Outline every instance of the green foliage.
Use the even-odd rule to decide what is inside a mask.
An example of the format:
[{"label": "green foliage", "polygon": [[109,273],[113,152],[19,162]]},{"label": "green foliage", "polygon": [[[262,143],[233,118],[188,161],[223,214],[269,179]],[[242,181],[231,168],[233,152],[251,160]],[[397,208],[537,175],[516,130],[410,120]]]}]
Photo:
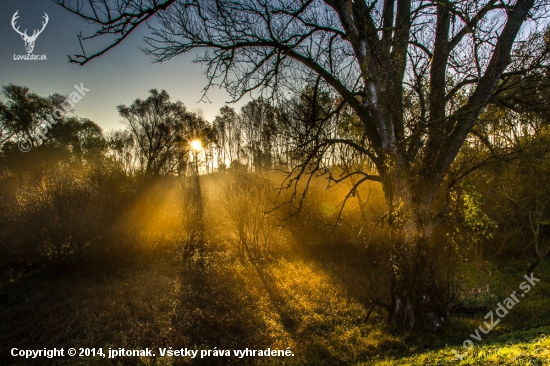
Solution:
[{"label": "green foliage", "polygon": [[451,212],[452,231],[448,234],[451,240],[455,244],[473,252],[475,258],[479,260],[483,259],[482,242],[492,238],[498,226],[497,222],[490,219],[488,215],[484,212],[484,200],[482,195],[476,191],[474,186],[470,182],[466,182],[450,193],[450,198],[453,210]]}]

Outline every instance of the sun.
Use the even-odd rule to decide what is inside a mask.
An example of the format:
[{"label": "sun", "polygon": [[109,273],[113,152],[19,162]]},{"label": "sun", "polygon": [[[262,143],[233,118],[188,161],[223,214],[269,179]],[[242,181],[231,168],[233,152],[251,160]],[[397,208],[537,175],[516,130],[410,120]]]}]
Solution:
[{"label": "sun", "polygon": [[202,150],[202,145],[201,141],[197,140],[193,140],[192,142],[191,140],[191,148],[196,151],[198,151]]}]

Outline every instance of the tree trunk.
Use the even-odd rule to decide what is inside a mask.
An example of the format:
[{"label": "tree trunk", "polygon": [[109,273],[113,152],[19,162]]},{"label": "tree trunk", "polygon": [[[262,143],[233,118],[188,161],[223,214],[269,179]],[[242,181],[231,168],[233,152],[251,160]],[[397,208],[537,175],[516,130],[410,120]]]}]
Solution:
[{"label": "tree trunk", "polygon": [[406,173],[389,174],[383,181],[387,204],[389,208],[389,221],[391,244],[389,253],[390,257],[389,263],[391,267],[391,301],[388,320],[391,325],[412,328],[421,327],[436,330],[440,327],[445,315],[446,306],[445,299],[445,286],[438,276],[438,259],[436,247],[431,245],[430,241],[433,228],[430,217],[430,209],[433,198],[433,192],[426,192],[421,182],[416,184]]}]

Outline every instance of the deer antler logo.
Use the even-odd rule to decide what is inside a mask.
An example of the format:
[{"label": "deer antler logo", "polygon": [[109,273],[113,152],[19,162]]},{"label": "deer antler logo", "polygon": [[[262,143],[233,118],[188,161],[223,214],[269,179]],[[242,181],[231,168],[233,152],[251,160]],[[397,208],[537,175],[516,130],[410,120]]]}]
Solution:
[{"label": "deer antler logo", "polygon": [[25,43],[25,47],[28,54],[32,53],[37,38],[41,33],[44,29],[48,23],[49,18],[47,14],[44,15],[45,22],[42,22],[42,29],[38,30],[34,30],[32,35],[30,36],[27,35],[26,28],[24,32],[20,32],[18,26],[16,29],[16,19],[19,18],[17,10],[12,18],[11,24],[14,30],[19,34],[20,34]]}]

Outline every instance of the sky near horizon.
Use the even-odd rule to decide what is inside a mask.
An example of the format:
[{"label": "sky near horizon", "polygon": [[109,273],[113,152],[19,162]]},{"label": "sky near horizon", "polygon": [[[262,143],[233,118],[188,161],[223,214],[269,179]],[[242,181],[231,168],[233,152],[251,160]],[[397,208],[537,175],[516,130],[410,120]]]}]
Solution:
[{"label": "sky near horizon", "polygon": [[[145,25],[139,28],[122,43],[104,55],[82,66],[68,62],[68,56],[81,52],[77,37],[79,31],[86,35],[94,29],[76,15],[72,14],[50,0],[0,0],[0,86],[11,84],[24,85],[43,97],[54,93],[69,94],[74,91],[74,86],[82,84],[91,91],[75,105],[75,115],[91,119],[107,131],[114,128],[122,128],[116,106],[120,104],[130,105],[136,98],[146,98],[151,88],[166,89],[173,101],[181,100],[189,110],[202,109],[207,120],[212,122],[221,107],[231,100],[229,96],[223,89],[213,88],[207,95],[210,102],[200,102],[207,81],[202,65],[192,62],[198,54],[186,54],[161,64],[153,63],[139,48],[144,46],[143,38],[149,31]],[[34,30],[42,27],[44,12],[49,16],[49,22],[37,39],[33,51],[34,55],[47,55],[47,60],[39,61],[14,60],[14,55],[26,55],[25,44],[20,35],[15,32],[11,25],[12,16],[19,10],[17,23],[21,32],[27,29],[27,34],[31,35]],[[231,107],[238,109],[247,101],[243,100]],[[98,50],[91,45],[88,51]],[[5,101],[4,97],[0,95],[0,100]]]}]

